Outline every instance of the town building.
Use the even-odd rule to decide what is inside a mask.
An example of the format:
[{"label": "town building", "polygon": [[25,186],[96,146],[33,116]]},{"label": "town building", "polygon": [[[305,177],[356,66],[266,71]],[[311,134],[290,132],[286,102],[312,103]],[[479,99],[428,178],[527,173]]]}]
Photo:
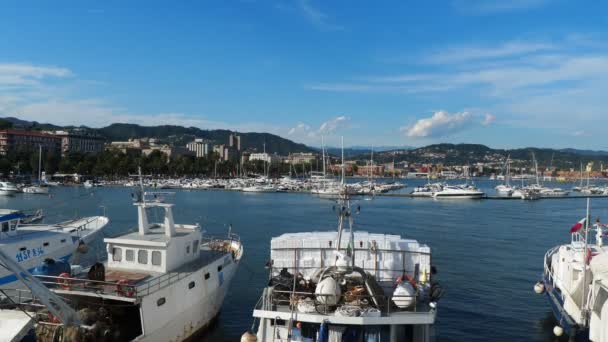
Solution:
[{"label": "town building", "polygon": [[368,176],[372,175],[376,176],[380,176],[384,175],[384,171],[385,169],[384,165],[365,165],[363,166],[358,166],[357,171],[357,175],[362,176]]},{"label": "town building", "polygon": [[38,150],[40,146],[45,151],[60,154],[62,139],[56,135],[35,131],[27,131],[9,129],[5,130],[0,130],[0,155],[5,155],[9,152],[30,152]]},{"label": "town building", "polygon": [[211,145],[203,139],[195,139],[195,140],[187,144],[186,147],[188,150],[194,152],[195,156],[198,158],[205,157],[209,155],[211,151]]},{"label": "town building", "polygon": [[249,156],[249,161],[251,161],[260,160],[270,164],[277,164],[281,162],[281,157],[275,154],[271,154],[264,152],[262,153],[251,153]]},{"label": "town building", "polygon": [[72,131],[68,132],[64,131],[55,131],[53,134],[61,138],[61,153],[64,155],[71,153],[96,154],[103,151],[104,147],[104,141],[102,137],[82,131]]},{"label": "town building", "polygon": [[239,135],[234,134],[230,134],[229,139],[229,147],[238,150],[236,151],[240,151],[241,149],[241,136]]},{"label": "town building", "polygon": [[292,153],[288,156],[287,161],[292,164],[296,164],[311,163],[317,160],[317,155],[313,153],[306,153],[300,152],[298,153]]},{"label": "town building", "polygon": [[236,156],[235,155],[235,154],[231,148],[227,146],[222,144],[223,145],[215,145],[213,148],[213,152],[218,154],[221,161],[227,161]]}]

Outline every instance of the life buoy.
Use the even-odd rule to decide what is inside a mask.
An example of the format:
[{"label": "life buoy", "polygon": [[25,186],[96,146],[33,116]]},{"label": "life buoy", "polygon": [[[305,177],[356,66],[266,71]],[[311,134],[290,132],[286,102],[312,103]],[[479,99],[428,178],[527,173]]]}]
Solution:
[{"label": "life buoy", "polygon": [[65,290],[69,290],[71,289],[71,285],[70,280],[71,276],[69,273],[65,272],[59,275],[57,281],[58,282],[60,287]]},{"label": "life buoy", "polygon": [[116,282],[116,291],[119,295],[127,297],[133,297],[135,294],[135,290],[133,286],[131,285],[127,279],[121,279]]}]

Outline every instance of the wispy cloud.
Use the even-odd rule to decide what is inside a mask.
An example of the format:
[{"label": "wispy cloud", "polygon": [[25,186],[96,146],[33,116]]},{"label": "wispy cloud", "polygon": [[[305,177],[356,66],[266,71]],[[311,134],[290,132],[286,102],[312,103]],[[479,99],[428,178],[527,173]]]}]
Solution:
[{"label": "wispy cloud", "polygon": [[519,41],[510,41],[497,46],[465,46],[449,48],[437,51],[432,55],[425,59],[426,62],[439,64],[448,63],[457,63],[470,62],[485,59],[492,59],[509,58],[557,49],[555,45],[550,43]]},{"label": "wispy cloud", "polygon": [[328,31],[337,31],[345,29],[342,26],[332,23],[328,15],[316,7],[312,5],[311,0],[297,0],[297,7],[300,13],[314,26],[318,29]]},{"label": "wispy cloud", "polygon": [[84,84],[88,86],[95,86],[95,82],[78,80],[70,69],[62,67],[38,65],[23,63],[0,63],[0,116],[14,116],[21,119],[45,122],[61,125],[86,125],[92,127],[100,127],[113,123],[134,123],[144,125],[173,125],[190,126],[206,129],[220,128],[237,130],[245,132],[254,131],[277,133],[284,132],[282,127],[260,123],[239,123],[235,124],[207,119],[201,115],[191,115],[175,112],[141,113],[110,103],[102,98],[82,98],[75,95],[70,89],[79,88]]},{"label": "wispy cloud", "polygon": [[481,15],[495,14],[496,13],[518,11],[536,9],[542,7],[550,3],[550,0],[455,0],[451,3],[455,9],[464,14]]},{"label": "wispy cloud", "polygon": [[291,138],[298,141],[315,144],[319,143],[322,136],[326,137],[331,136],[343,129],[350,127],[350,117],[346,116],[338,116],[321,123],[318,129],[313,129],[311,125],[300,122],[295,126],[291,128],[287,131],[287,135]]}]

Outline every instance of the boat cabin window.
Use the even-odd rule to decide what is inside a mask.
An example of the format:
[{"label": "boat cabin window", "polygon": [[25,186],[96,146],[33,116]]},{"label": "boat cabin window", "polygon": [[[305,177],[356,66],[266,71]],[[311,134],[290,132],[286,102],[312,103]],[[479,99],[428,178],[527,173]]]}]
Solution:
[{"label": "boat cabin window", "polygon": [[122,250],[121,248],[117,248],[115,247],[112,252],[113,256],[113,261],[121,261],[122,259]]},{"label": "boat cabin window", "polygon": [[18,221],[10,221],[10,230],[12,231],[16,230],[18,223]]},{"label": "boat cabin window", "polygon": [[7,222],[3,222],[2,225],[2,232],[8,232],[9,230],[9,223]]},{"label": "boat cabin window", "polygon": [[157,266],[161,265],[161,252],[159,251],[152,251],[151,255],[151,259],[152,265],[156,265]]},{"label": "boat cabin window", "polygon": [[22,247],[21,246],[20,251],[24,251],[28,248],[25,247]]},{"label": "boat cabin window", "polygon": [[190,252],[190,246],[188,243],[186,246],[186,253],[189,254]]},{"label": "boat cabin window", "polygon": [[221,265],[217,267],[218,272],[220,272],[222,269],[222,265]]},{"label": "boat cabin window", "polygon": [[44,247],[48,247],[49,246],[49,242],[44,242],[43,245]]},{"label": "boat cabin window", "polygon": [[157,302],[157,306],[161,306],[166,303],[166,301],[165,297],[162,297],[158,299]]},{"label": "boat cabin window", "polygon": [[126,261],[133,262],[134,260],[134,250],[130,249],[127,249],[125,252],[125,257]]},{"label": "boat cabin window", "polygon": [[138,262],[141,264],[147,264],[148,262],[148,251],[146,250],[139,250],[138,253]]},{"label": "boat cabin window", "polygon": [[65,243],[66,241],[66,239],[61,239],[61,243]]},{"label": "boat cabin window", "polygon": [[199,244],[199,240],[195,240],[192,247],[193,253],[197,253],[198,251]]},{"label": "boat cabin window", "polygon": [[191,289],[195,287],[195,282],[193,281],[188,284],[188,288]]},{"label": "boat cabin window", "polygon": [[210,278],[210,274],[208,273],[207,272],[204,276],[204,277],[206,280]]}]

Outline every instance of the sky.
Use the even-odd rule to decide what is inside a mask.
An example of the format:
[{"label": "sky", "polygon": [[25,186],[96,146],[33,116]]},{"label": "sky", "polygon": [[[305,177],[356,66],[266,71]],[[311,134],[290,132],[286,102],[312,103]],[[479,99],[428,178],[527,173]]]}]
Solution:
[{"label": "sky", "polygon": [[145,125],[173,124],[211,129],[222,128],[245,132],[267,132],[310,145],[338,145],[342,135],[346,145],[419,146],[440,142],[485,144],[497,148],[514,148],[527,146],[608,150],[604,133],[608,124],[608,31],[608,1],[531,0],[353,1],[293,0],[151,1],[4,1],[0,3],[0,115],[57,124],[101,127],[117,121]]}]

